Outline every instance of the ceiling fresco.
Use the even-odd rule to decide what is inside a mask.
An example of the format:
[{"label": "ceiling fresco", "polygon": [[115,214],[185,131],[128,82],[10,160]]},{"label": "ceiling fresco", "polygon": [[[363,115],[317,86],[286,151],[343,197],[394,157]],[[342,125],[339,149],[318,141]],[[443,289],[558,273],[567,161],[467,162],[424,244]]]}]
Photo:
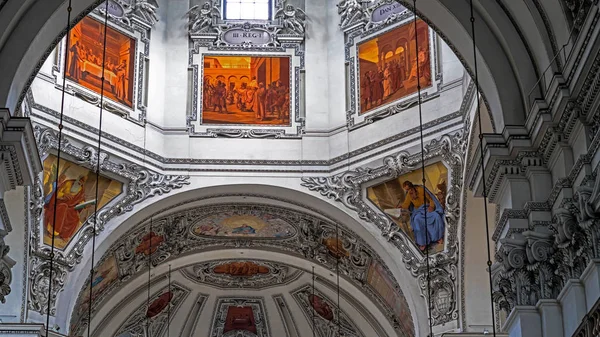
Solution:
[{"label": "ceiling fresco", "polygon": [[297,279],[303,273],[299,270],[282,264],[272,262],[252,260],[219,260],[198,264],[181,270],[186,277],[196,282],[219,288],[232,289],[230,288],[260,289],[277,286],[290,283]]},{"label": "ceiling fresco", "polygon": [[[116,242],[99,262],[98,267],[108,263],[114,269],[112,260],[116,260],[117,278],[111,281],[93,280],[95,290],[92,312],[96,313],[101,306],[129,281],[147,272],[149,263],[153,267],[181,256],[214,250],[235,249],[241,248],[273,251],[306,259],[333,271],[338,267],[341,276],[363,291],[367,297],[372,299],[402,336],[414,336],[414,327],[410,314],[402,316],[397,313],[409,313],[408,305],[398,284],[380,259],[361,238],[340,225],[336,234],[336,225],[325,219],[287,208],[260,204],[216,204],[177,212],[161,218],[154,218],[152,222],[145,222],[131,229]],[[204,262],[183,268],[182,272],[186,278],[201,284],[208,284],[217,288],[236,288],[257,289],[290,283],[303,274],[299,270],[274,262],[241,259]],[[243,235],[235,238],[210,235],[199,235],[193,230],[203,223],[220,224],[224,221],[234,228],[256,225],[259,220],[266,224],[262,231],[269,234],[265,237]],[[369,268],[377,264],[378,278],[385,277],[387,288],[368,280]],[[90,283],[89,278],[78,297],[77,306],[85,302],[86,290]],[[83,323],[74,318],[71,322],[73,326],[81,327]],[[395,295],[392,302],[383,296]],[[283,230],[286,236],[275,236]],[[267,225],[278,230],[266,230]],[[255,222],[238,221],[251,219]],[[237,221],[227,222],[231,218]],[[401,324],[399,317],[405,320]]]}]

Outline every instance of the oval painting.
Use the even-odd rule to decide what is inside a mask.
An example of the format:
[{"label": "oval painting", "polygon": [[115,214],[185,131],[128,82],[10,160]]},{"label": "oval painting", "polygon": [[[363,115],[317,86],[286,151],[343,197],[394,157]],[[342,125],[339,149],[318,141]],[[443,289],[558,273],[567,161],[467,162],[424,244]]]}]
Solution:
[{"label": "oval painting", "polygon": [[234,237],[239,238],[288,238],[294,236],[296,232],[295,228],[279,216],[268,213],[254,211],[253,214],[234,214],[234,212],[229,211],[221,213],[212,214],[202,219],[192,227],[192,234],[199,236]]}]

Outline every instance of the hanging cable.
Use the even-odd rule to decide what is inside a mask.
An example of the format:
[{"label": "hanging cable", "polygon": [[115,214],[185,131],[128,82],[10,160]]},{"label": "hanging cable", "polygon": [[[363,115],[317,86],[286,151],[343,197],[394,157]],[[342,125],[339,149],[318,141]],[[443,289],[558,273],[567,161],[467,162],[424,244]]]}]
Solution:
[{"label": "hanging cable", "polygon": [[[45,336],[49,335],[50,316],[52,299],[52,289],[53,267],[55,243],[55,237],[56,235],[55,228],[57,209],[57,190],[59,178],[61,155],[62,135],[65,100],[66,74],[68,64],[66,57],[69,51],[69,35],[71,28],[71,24],[72,0],[69,0],[67,8],[67,22],[65,48],[65,60],[63,70],[63,76],[61,92],[61,103],[58,128],[58,141],[57,152],[56,169],[53,194],[52,198],[54,203],[53,208],[53,217],[51,229],[51,248],[49,256],[48,292],[47,301],[48,299],[46,317]],[[44,230],[48,230],[48,224],[44,225]]]},{"label": "hanging cable", "polygon": [[[312,300],[314,304],[315,298],[315,268],[316,267],[312,266]],[[313,307],[312,314],[312,329],[313,337],[315,337],[315,310]]]},{"label": "hanging cable", "polygon": [[167,307],[167,337],[170,337],[170,333],[171,313],[171,300],[173,297],[171,293],[171,266],[169,263],[168,270],[168,289],[169,299],[169,303]]},{"label": "hanging cable", "polygon": [[477,109],[476,113],[478,117],[479,138],[480,156],[481,159],[480,164],[482,175],[483,198],[485,221],[487,252],[487,268],[489,281],[491,314],[492,318],[492,326],[493,336],[496,337],[495,314],[493,297],[493,284],[491,266],[492,267],[489,229],[487,192],[487,188],[485,178],[484,150],[483,143],[483,137],[480,104],[480,94],[478,78],[477,53],[476,47],[475,24],[474,9],[473,0],[470,0],[470,17],[473,45],[474,69],[474,78],[476,91]]},{"label": "hanging cable", "polygon": [[[420,84],[420,67],[418,54],[419,50],[417,11],[416,0],[413,0],[415,37],[415,53],[417,54],[416,65],[418,108],[419,114],[420,136],[421,158],[422,180],[422,184],[424,208],[424,221],[427,226],[428,199],[426,189],[426,180],[424,152],[423,120],[422,113],[421,87]],[[429,336],[433,337],[432,305],[431,300],[431,281],[429,255],[429,248],[430,240],[428,231],[425,229],[425,235],[426,237],[425,244],[427,283],[427,298],[429,321]]]},{"label": "hanging cable", "polygon": [[99,200],[99,184],[101,164],[100,158],[101,150],[103,110],[105,78],[104,76],[106,60],[107,31],[108,21],[108,8],[109,2],[106,1],[104,24],[103,41],[102,68],[101,66],[102,76],[101,75],[100,105],[98,135],[97,149],[96,166],[95,198],[94,203],[94,212],[92,228],[91,266],[90,269],[90,284],[89,297],[88,314],[87,337],[90,337],[91,329],[91,318],[93,298],[94,269],[96,237],[96,227],[99,222],[98,216]]},{"label": "hanging cable", "polygon": [[[149,233],[148,235],[149,239],[148,262],[148,272],[147,295],[147,310],[150,308],[150,302],[151,280],[151,260],[153,251],[152,246],[153,239],[152,235],[152,231],[153,217],[151,217],[149,228]],[[146,337],[150,337],[150,318],[147,311],[146,315]]]},{"label": "hanging cable", "polygon": [[340,282],[339,267],[340,251],[339,231],[338,224],[336,221],[336,267],[337,289],[337,326],[338,324],[337,335],[339,337],[340,335],[340,313],[341,309],[340,304],[340,287],[339,280]]}]

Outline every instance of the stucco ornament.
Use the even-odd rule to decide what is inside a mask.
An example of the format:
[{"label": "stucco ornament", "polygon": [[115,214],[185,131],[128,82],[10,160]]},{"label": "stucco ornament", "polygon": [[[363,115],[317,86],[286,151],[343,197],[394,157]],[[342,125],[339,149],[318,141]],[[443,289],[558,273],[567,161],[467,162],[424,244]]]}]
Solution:
[{"label": "stucco ornament", "polygon": [[[115,336],[118,336],[125,333],[129,333],[133,337],[158,336],[162,335],[165,329],[168,325],[168,312],[167,307],[170,307],[171,320],[176,314],[178,309],[190,292],[190,290],[174,282],[170,286],[166,286],[150,296],[149,303],[151,308],[153,304],[161,300],[161,296],[168,299],[168,303],[159,307],[160,311],[150,312],[148,304],[144,303],[135,310],[119,328]],[[126,299],[119,304],[123,305]],[[170,292],[170,296],[164,296]],[[78,330],[83,332],[83,329]]]},{"label": "stucco ornament", "polygon": [[200,5],[193,6],[186,14],[189,19],[189,33],[209,33],[218,31],[216,26],[217,20],[219,20],[221,16],[220,9],[220,2],[213,0],[211,1],[207,1]]},{"label": "stucco ornament", "polygon": [[[266,308],[263,297],[217,297],[216,311],[214,316],[210,333],[210,337],[270,337],[271,335]],[[226,331],[228,312],[230,307],[242,307],[251,308],[253,318],[248,320],[248,324],[250,324],[256,329],[256,333],[245,330],[241,330],[235,329]]]},{"label": "stucco ornament", "polygon": [[342,29],[346,29],[354,25],[360,24],[368,22],[368,14],[366,10],[365,3],[368,3],[368,1],[360,0],[341,0],[337,5],[338,9],[338,13],[340,16],[340,26]]},{"label": "stucco ornament", "polygon": [[[386,302],[367,281],[369,266],[374,263],[386,266],[375,252],[356,234],[342,226],[320,217],[284,207],[261,204],[213,204],[180,211],[167,216],[148,218],[132,228],[114,243],[98,263],[99,265],[112,256],[116,258],[119,277],[107,290],[97,295],[92,307],[92,316],[96,313],[105,299],[113,297],[115,291],[121,288],[134,277],[146,271],[149,263],[154,266],[182,255],[196,254],[216,249],[253,249],[266,250],[291,255],[311,261],[331,271],[339,270],[340,275],[360,289],[380,307],[383,312],[393,312]],[[217,214],[224,214],[236,216],[240,214],[274,214],[294,227],[293,236],[244,236],[240,237],[211,234],[210,222],[204,220]],[[211,261],[184,270],[184,275],[198,282],[213,282],[214,286],[226,288],[236,287],[239,282],[231,282],[231,277],[213,273],[215,263]],[[279,282],[283,278],[284,283],[293,282],[295,273],[288,266],[287,276],[283,277],[284,266],[278,266],[260,261],[251,261],[257,264],[274,268],[270,283]],[[137,249],[150,231],[161,241],[150,254],[146,254]],[[244,281],[243,286],[263,287],[267,285],[257,279]],[[387,268],[384,268],[384,272],[398,291],[399,296],[403,296],[399,286]],[[80,290],[77,303],[81,302],[85,287]],[[71,325],[76,326],[81,324],[72,316]],[[408,334],[413,331],[404,332],[398,327],[400,332]],[[340,238],[335,243],[332,238]],[[336,226],[339,231],[336,235]]]},{"label": "stucco ornament", "polygon": [[0,303],[6,303],[6,297],[10,294],[11,290],[10,285],[12,278],[11,268],[16,263],[7,256],[9,252],[9,247],[4,243],[3,237],[7,234],[2,232],[0,229]]},{"label": "stucco ornament", "polygon": [[[31,281],[29,309],[41,312],[47,307],[50,263],[49,258],[53,256],[53,283],[50,299],[54,301],[58,292],[62,290],[67,271],[72,270],[81,260],[85,246],[90,240],[95,229],[96,234],[100,233],[110,220],[120,215],[133,210],[135,205],[149,198],[167,193],[189,184],[188,176],[163,175],[117,158],[111,158],[107,152],[97,152],[97,148],[87,145],[79,144],[63,136],[60,151],[69,159],[80,165],[95,170],[99,160],[101,171],[115,175],[124,183],[125,189],[124,193],[111,205],[98,210],[97,218],[91,217],[86,220],[64,251],[56,249],[51,253],[51,247],[42,243],[42,229],[44,198],[42,187],[42,182],[38,180],[30,193],[30,205],[32,234],[30,240],[31,258],[29,269],[29,277]],[[35,124],[34,133],[38,146],[38,150],[42,158],[58,149],[58,134],[53,130]],[[55,308],[53,303],[50,308]]]},{"label": "stucco ornament", "polygon": [[[338,175],[327,177],[308,177],[302,178],[302,186],[341,203],[346,207],[356,212],[359,218],[378,227],[381,231],[400,251],[406,267],[420,280],[425,280],[427,271],[425,257],[417,251],[415,245],[397,225],[372,204],[367,202],[364,196],[366,187],[370,182],[379,181],[384,178],[392,179],[421,167],[421,153],[411,154],[404,151],[383,159],[383,165],[373,168],[358,168]],[[433,279],[450,275],[456,275],[456,267],[458,261],[457,228],[460,218],[460,198],[462,182],[463,159],[466,148],[464,134],[459,132],[453,135],[444,135],[440,139],[434,140],[425,146],[424,159],[427,162],[437,159],[442,160],[448,168],[450,181],[446,198],[446,209],[445,218],[447,225],[446,250],[429,258]],[[453,286],[448,288],[453,293],[449,295],[452,300],[451,310],[433,317],[435,324],[440,324],[458,318],[455,297],[456,285],[456,276],[450,278]],[[426,288],[421,287],[422,296],[427,298]]]},{"label": "stucco ornament", "polygon": [[592,0],[563,0],[563,1],[570,12],[572,21],[573,28],[579,30],[583,24],[586,17],[593,2]]},{"label": "stucco ornament", "polygon": [[287,4],[287,0],[282,0],[284,1],[279,1],[280,7],[275,14],[273,18],[280,20],[281,24],[283,28],[278,32],[282,34],[300,35],[304,35],[306,28],[306,24],[307,16],[305,12],[301,9],[294,6],[288,3]]},{"label": "stucco ornament", "polygon": [[339,327],[341,336],[363,337],[364,335],[349,316],[335,304],[336,303],[318,290],[307,284],[292,292],[292,296],[301,308],[308,321],[312,324],[314,315],[314,328],[319,336],[337,336]]},{"label": "stucco ornament", "polygon": [[[142,24],[147,30],[153,27],[159,20],[159,19],[156,13],[159,7],[158,0],[109,0],[108,4],[110,7],[108,13],[109,18],[122,23],[128,26],[132,27],[136,24]],[[106,7],[103,3],[94,10],[100,14],[105,16]]]}]

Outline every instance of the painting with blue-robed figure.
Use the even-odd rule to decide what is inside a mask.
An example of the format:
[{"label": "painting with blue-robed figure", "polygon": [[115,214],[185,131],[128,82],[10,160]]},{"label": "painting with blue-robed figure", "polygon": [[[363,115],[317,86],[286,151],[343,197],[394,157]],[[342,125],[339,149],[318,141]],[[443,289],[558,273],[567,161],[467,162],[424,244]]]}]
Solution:
[{"label": "painting with blue-robed figure", "polygon": [[397,178],[368,188],[367,193],[369,200],[393,220],[399,227],[414,242],[421,252],[435,253],[444,250],[445,224],[445,202],[447,190],[448,170],[443,163],[439,162],[425,167],[425,184],[423,184],[423,173],[421,169],[407,173]]}]

